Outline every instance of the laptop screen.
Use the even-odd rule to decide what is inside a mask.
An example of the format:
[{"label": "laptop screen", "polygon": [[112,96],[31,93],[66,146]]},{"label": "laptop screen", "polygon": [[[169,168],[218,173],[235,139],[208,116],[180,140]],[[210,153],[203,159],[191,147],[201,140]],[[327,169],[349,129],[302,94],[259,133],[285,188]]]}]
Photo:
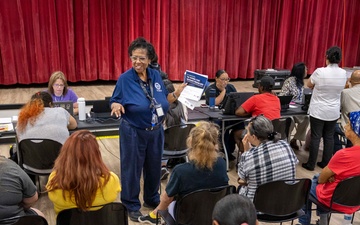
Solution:
[{"label": "laptop screen", "polygon": [[247,100],[254,95],[254,92],[234,92],[227,94],[222,107],[223,113],[224,114],[230,115],[234,115],[235,114],[235,110]]},{"label": "laptop screen", "polygon": [[280,101],[281,107],[281,111],[286,111],[289,107],[289,105],[293,97],[293,95],[289,95],[291,96],[278,96],[278,97]]},{"label": "laptop screen", "polygon": [[68,111],[70,115],[73,115],[73,102],[71,101],[59,101],[57,102],[53,102],[54,107],[61,107]]}]

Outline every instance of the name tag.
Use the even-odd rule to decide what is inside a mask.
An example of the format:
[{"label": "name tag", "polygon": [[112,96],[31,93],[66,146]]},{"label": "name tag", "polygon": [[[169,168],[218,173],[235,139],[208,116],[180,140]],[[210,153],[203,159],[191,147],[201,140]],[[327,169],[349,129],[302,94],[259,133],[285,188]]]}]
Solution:
[{"label": "name tag", "polygon": [[164,116],[164,114],[161,104],[156,104],[155,106],[156,112],[158,116],[159,117]]}]

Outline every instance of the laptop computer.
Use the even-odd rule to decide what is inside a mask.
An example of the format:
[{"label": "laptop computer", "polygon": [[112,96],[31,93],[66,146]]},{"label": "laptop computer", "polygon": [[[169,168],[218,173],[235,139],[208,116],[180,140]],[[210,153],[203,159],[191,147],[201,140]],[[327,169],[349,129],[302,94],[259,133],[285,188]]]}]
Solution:
[{"label": "laptop computer", "polygon": [[293,95],[289,95],[291,96],[278,96],[279,100],[280,100],[281,108],[281,112],[284,112],[288,110],[289,109],[289,105],[293,97]]},{"label": "laptop computer", "polygon": [[254,92],[232,92],[228,94],[227,94],[224,100],[222,105],[218,108],[222,109],[222,113],[228,115],[234,115],[237,108],[241,105],[247,100],[254,95]]},{"label": "laptop computer", "polygon": [[94,101],[93,106],[92,110],[91,108],[92,116],[92,117],[97,118],[116,118],[116,116],[112,115],[114,116],[109,115],[111,114],[111,109],[109,105],[109,100],[97,100],[99,101]]},{"label": "laptop computer", "polygon": [[54,107],[61,107],[68,111],[70,115],[74,115],[73,106],[73,102],[71,101],[56,101],[58,102],[53,102]]}]

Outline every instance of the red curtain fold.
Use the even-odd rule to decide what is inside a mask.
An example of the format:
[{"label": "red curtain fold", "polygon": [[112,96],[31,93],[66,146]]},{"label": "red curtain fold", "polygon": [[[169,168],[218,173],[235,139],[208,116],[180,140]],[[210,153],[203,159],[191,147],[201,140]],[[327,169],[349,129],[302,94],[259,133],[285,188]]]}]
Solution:
[{"label": "red curtain fold", "polygon": [[254,69],[279,68],[290,69],[295,62],[305,61],[311,73],[315,68],[325,65],[325,50],[332,45],[339,45],[343,51],[342,67],[360,66],[360,21],[357,17],[360,1],[356,0],[230,0],[105,0],[12,0],[0,0],[0,84],[6,85],[15,84],[46,83],[51,73],[57,70],[64,71],[69,81],[116,80],[120,74],[131,66],[127,51],[130,42],[139,36],[143,36],[155,45],[162,69],[169,74],[170,79],[174,81],[183,81],[183,74],[186,69],[209,75],[211,80],[218,69],[226,69],[232,79],[244,79],[253,78]]}]

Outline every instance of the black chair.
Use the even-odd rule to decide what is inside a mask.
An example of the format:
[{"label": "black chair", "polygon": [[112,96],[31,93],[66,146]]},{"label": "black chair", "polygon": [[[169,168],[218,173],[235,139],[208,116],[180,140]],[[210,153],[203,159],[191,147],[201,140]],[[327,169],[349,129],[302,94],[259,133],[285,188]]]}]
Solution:
[{"label": "black chair", "polygon": [[193,124],[184,124],[182,125],[178,125],[172,126],[168,128],[164,131],[165,138],[164,143],[164,147],[162,159],[180,158],[183,158],[187,156],[188,149],[187,146],[186,141],[191,129],[196,126]]},{"label": "black chair", "polygon": [[118,202],[114,202],[102,206],[102,208],[97,210],[84,212],[76,208],[64,210],[59,213],[57,217],[57,225],[116,225],[128,225],[128,215],[126,207],[122,203]]},{"label": "black chair", "polygon": [[281,134],[281,139],[286,141],[289,142],[290,130],[290,126],[292,122],[292,118],[290,117],[283,117],[281,118],[272,120],[272,123],[274,127],[274,131],[275,131],[280,134]]},{"label": "black chair", "polygon": [[253,202],[257,211],[257,217],[259,221],[273,223],[280,223],[288,221],[292,221],[292,225],[294,219],[298,218],[304,214],[302,207],[307,204],[307,202],[311,185],[311,179],[295,179],[293,180],[281,180],[269,182],[261,185],[256,190]]},{"label": "black chair", "polygon": [[39,176],[45,176],[49,175],[52,171],[53,166],[55,161],[59,154],[62,144],[52,140],[46,139],[23,139],[18,145],[18,161],[21,168],[27,173],[31,175],[35,175],[38,179],[39,191],[41,190]]},{"label": "black chair", "polygon": [[[332,208],[333,204],[341,205],[343,206],[354,207],[359,206],[360,208],[360,176],[355,176],[346,179],[339,182],[334,191],[330,202],[330,206],[328,207],[317,200],[314,196],[310,195],[309,200],[315,204],[320,208],[325,211],[329,213],[330,215],[328,218],[328,224],[329,224],[331,217],[331,213],[334,213],[345,214]],[[352,223],[354,218],[355,213],[354,211],[353,215],[351,223]]]},{"label": "black chair", "polygon": [[27,215],[23,216],[17,216],[5,219],[0,220],[0,225],[48,225],[48,224],[45,218],[41,216],[37,215]]},{"label": "black chair", "polygon": [[212,212],[215,205],[220,199],[229,194],[235,193],[236,189],[233,185],[226,186],[208,189],[203,189],[189,193],[177,199],[174,211],[175,219],[169,214],[168,210],[158,211],[159,214],[163,219],[167,225],[175,225],[179,224],[194,225],[207,225],[212,224]]}]

